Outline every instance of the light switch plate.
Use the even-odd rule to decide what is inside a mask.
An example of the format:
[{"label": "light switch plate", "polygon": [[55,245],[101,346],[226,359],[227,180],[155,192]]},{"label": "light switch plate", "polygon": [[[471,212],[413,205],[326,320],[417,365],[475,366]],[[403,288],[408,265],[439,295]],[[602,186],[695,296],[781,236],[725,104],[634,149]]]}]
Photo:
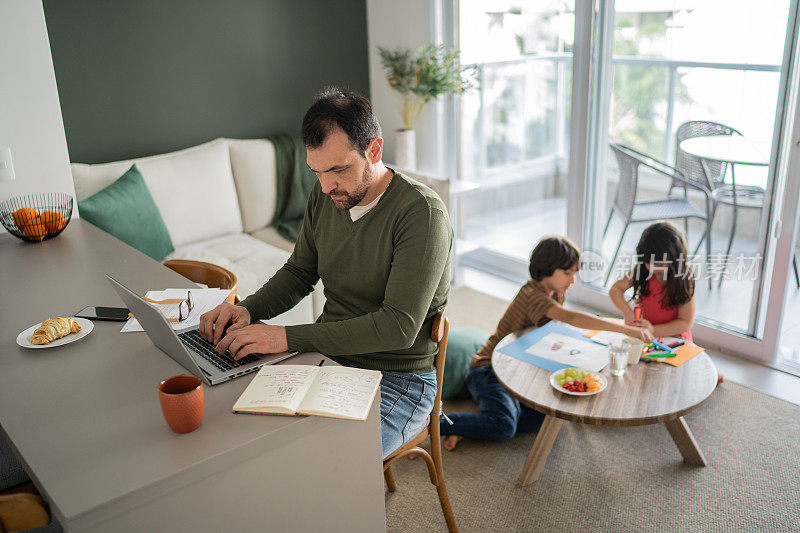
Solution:
[{"label": "light switch plate", "polygon": [[0,181],[11,181],[15,179],[14,169],[10,147],[0,147]]}]

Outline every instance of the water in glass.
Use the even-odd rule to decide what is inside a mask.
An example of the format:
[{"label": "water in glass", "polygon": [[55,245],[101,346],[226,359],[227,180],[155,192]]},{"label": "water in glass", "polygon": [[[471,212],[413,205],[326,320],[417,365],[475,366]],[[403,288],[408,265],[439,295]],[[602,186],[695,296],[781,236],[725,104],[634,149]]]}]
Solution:
[{"label": "water in glass", "polygon": [[621,376],[625,374],[628,357],[630,349],[630,343],[626,338],[618,341],[612,342],[609,346],[609,365],[610,373],[615,376]]}]

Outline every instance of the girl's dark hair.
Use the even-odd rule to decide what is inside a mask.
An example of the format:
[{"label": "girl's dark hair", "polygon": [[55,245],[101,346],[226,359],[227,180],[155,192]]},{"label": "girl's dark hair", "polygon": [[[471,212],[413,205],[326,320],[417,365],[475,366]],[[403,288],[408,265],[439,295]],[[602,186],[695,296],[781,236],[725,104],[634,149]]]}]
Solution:
[{"label": "girl's dark hair", "polygon": [[540,282],[543,278],[551,276],[557,269],[568,270],[580,262],[580,251],[570,240],[565,237],[545,237],[540,240],[533,250],[530,257],[529,270],[531,278]]},{"label": "girl's dark hair", "polygon": [[647,227],[642,234],[636,248],[636,259],[632,280],[634,301],[650,294],[648,283],[650,274],[645,264],[655,262],[663,262],[667,264],[666,288],[661,303],[663,308],[673,307],[687,303],[693,298],[695,287],[695,275],[689,263],[689,257],[687,243],[682,233],[672,224],[668,222],[658,222]]},{"label": "girl's dark hair", "polygon": [[367,149],[372,139],[382,136],[380,125],[369,101],[362,96],[352,92],[341,90],[335,87],[329,87],[315,97],[314,102],[305,114],[302,124],[302,140],[307,147],[318,148],[322,145],[332,129],[338,126],[346,133],[354,149],[363,154]]}]

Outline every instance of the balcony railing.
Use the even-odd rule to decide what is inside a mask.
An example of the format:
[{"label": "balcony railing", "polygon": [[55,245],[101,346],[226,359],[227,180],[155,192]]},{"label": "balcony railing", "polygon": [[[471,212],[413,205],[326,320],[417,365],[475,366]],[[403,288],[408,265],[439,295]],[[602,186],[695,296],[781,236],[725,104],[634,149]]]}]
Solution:
[{"label": "balcony railing", "polygon": [[[496,176],[506,174],[518,175],[520,171],[532,170],[531,178],[543,172],[565,171],[566,159],[568,148],[568,104],[567,69],[572,61],[572,55],[567,53],[532,55],[512,60],[478,63],[467,65],[476,69],[476,74],[479,81],[476,143],[472,150],[479,152],[478,159],[473,172],[465,178],[478,179],[494,176],[493,183],[499,181]],[[556,111],[551,126],[555,136],[553,143],[555,149],[553,154],[534,158],[524,157],[529,141],[526,130],[523,126],[521,143],[522,153],[518,161],[508,165],[491,167],[487,165],[486,125],[490,119],[486,100],[487,74],[506,68],[521,65],[530,65],[539,62],[548,62],[553,64],[556,74],[556,90],[552,102]],[[667,160],[674,159],[674,138],[676,97],[679,79],[678,70],[696,68],[746,72],[769,72],[780,73],[781,65],[690,61],[622,56],[613,56],[613,64],[667,69],[668,93],[664,115],[665,131],[662,156]],[[524,108],[519,101],[515,103],[518,107]]]}]

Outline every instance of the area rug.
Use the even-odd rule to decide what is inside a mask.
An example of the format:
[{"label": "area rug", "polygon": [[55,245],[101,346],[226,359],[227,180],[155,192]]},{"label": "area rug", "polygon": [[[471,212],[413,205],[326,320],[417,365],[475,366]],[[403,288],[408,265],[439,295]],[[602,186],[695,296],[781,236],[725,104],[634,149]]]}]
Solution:
[{"label": "area rug", "polygon": [[[444,472],[457,524],[462,532],[617,531],[755,532],[800,531],[800,407],[727,381],[702,405],[685,417],[709,463],[705,468],[685,464],[663,424],[623,428],[610,428],[564,423],[539,480],[520,489],[515,483],[536,434],[519,435],[505,443],[463,440],[454,452],[444,452]],[[403,459],[392,465],[398,491],[386,494],[387,529],[392,532],[447,531],[434,486],[430,483],[423,461]],[[453,327],[480,327],[491,330],[507,303],[470,289],[454,289],[448,311]],[[445,404],[445,411],[475,410],[472,401]]]}]

